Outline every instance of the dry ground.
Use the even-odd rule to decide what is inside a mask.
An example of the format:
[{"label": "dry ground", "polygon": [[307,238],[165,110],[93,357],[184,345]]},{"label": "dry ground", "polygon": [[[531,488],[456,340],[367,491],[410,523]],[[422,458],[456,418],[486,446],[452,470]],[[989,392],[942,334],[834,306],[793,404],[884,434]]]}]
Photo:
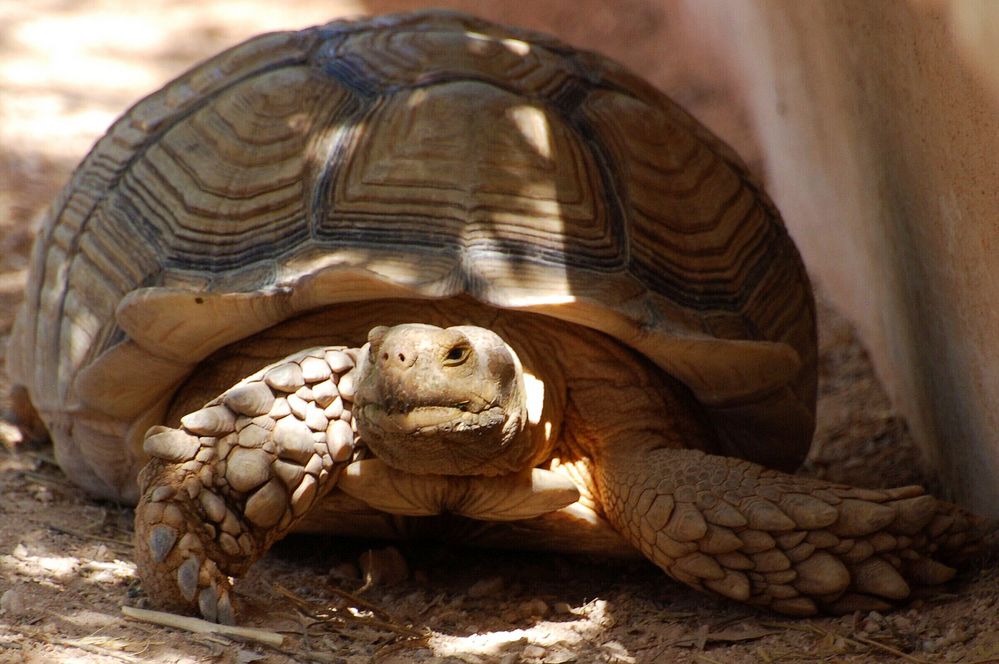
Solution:
[{"label": "dry ground", "polygon": [[[53,466],[49,448],[0,449],[0,662],[288,662],[292,661],[383,662],[750,662],[999,661],[999,576],[991,559],[971,568],[948,590],[890,613],[791,621],[701,596],[673,583],[648,564],[609,562],[550,555],[464,550],[442,546],[399,546],[409,577],[381,583],[350,600],[337,593],[358,591],[358,556],[386,544],[297,539],[280,545],[239,588],[246,623],[286,633],[284,651],[125,620],[119,606],[143,604],[130,561],[131,509],[90,501]],[[31,4],[0,0],[0,355],[4,354],[15,309],[20,300],[34,219],[67,178],[71,169],[120,110],[197,60],[258,31],[313,24],[341,14],[404,9],[423,5],[415,1],[263,3],[249,0],[113,1],[34,0]],[[645,73],[753,160],[752,138],[729,93],[666,0],[578,0],[563,2],[439,2],[558,34],[572,43],[601,50]],[[821,311],[822,378],[819,432],[806,472],[870,487],[927,480],[903,423],[895,417],[850,326],[825,305]],[[0,373],[0,394],[10,387]]]}]

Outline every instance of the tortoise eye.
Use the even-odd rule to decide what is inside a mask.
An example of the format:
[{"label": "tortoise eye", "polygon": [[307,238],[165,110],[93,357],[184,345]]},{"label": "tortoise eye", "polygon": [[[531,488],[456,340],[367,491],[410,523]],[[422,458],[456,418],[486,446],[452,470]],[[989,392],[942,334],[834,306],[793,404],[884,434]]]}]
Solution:
[{"label": "tortoise eye", "polygon": [[468,346],[462,345],[458,345],[451,348],[444,357],[443,362],[445,366],[456,366],[465,362],[468,358],[471,350]]}]

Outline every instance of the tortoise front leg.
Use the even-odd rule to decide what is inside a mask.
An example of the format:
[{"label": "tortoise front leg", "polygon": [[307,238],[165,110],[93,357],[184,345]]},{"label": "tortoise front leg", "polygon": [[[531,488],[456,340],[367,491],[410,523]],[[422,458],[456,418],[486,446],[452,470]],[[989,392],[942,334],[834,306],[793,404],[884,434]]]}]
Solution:
[{"label": "tortoise front leg", "polygon": [[910,597],[915,588],[943,583],[954,577],[952,565],[976,551],[981,545],[982,521],[954,505],[935,499],[916,486],[887,490],[867,490],[780,473],[743,460],[712,455],[697,450],[657,448],[653,445],[607,444],[596,461],[596,487],[610,521],[637,547],[671,576],[695,588],[792,615],[811,615],[821,611],[840,613],[856,610],[881,610]]},{"label": "tortoise front leg", "polygon": [[143,448],[152,458],[139,476],[141,498],[136,509],[135,552],[137,571],[151,600],[160,606],[190,610],[196,607],[207,620],[232,623],[235,617],[229,593],[231,585],[228,576],[240,576],[276,541],[283,537],[310,508],[334,486],[338,473],[351,459],[355,437],[351,417],[356,351],[337,347],[312,349],[297,353],[248,377],[200,409],[182,418],[179,430],[158,426],[148,431]]},{"label": "tortoise front leg", "polygon": [[949,566],[981,549],[984,521],[913,486],[887,490],[867,490],[786,474],[740,459],[714,455],[710,426],[697,417],[698,406],[680,386],[655,389],[617,379],[614,384],[577,381],[572,387],[565,428],[569,448],[592,461],[589,481],[596,503],[601,506],[608,521],[633,545],[674,578],[697,589],[793,615],[885,608],[910,597],[915,588],[950,581],[956,571]]}]

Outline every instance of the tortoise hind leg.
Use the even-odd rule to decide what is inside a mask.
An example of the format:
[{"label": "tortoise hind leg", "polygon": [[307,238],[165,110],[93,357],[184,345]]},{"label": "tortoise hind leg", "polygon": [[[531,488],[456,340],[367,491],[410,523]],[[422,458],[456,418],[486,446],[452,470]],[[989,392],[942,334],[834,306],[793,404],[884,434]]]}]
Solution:
[{"label": "tortoise hind leg", "polygon": [[179,430],[155,426],[147,432],[144,449],[152,458],[140,475],[141,498],[136,509],[136,569],[153,603],[169,608],[196,609],[209,621],[234,622],[229,576],[239,576],[334,486],[339,471],[351,458],[355,435],[351,427],[349,374],[354,360],[340,348],[319,349],[300,352],[264,369],[234,386],[199,410],[182,418]]},{"label": "tortoise hind leg", "polygon": [[792,615],[882,609],[910,597],[915,588],[950,581],[956,571],[949,566],[978,551],[983,533],[981,520],[912,486],[882,491],[861,489],[779,473],[739,459],[717,456],[698,451],[624,445],[605,445],[596,465],[596,484],[609,518],[636,547],[672,576],[692,587]]},{"label": "tortoise hind leg", "polygon": [[11,443],[37,443],[44,442],[49,436],[44,423],[32,403],[27,390],[24,386],[16,385],[10,389],[10,406],[9,411],[3,414],[5,419],[15,426],[17,431],[11,435]]}]

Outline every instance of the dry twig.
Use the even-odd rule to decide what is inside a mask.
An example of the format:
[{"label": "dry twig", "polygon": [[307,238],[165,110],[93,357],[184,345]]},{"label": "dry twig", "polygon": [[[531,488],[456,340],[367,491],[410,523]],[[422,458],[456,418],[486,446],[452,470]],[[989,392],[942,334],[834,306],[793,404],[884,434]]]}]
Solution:
[{"label": "dry twig", "polygon": [[77,488],[69,482],[63,479],[47,475],[43,473],[27,470],[22,470],[18,473],[23,477],[35,482],[63,492],[71,492]]},{"label": "dry twig", "polygon": [[66,647],[76,648],[92,654],[109,657],[131,663],[137,663],[144,662],[146,659],[126,654],[118,653],[108,649],[96,646],[77,640],[54,637],[48,637],[49,641],[54,644]]},{"label": "dry twig", "polygon": [[[20,455],[34,460],[42,464],[46,464],[56,469],[60,468],[53,454],[49,450],[52,448],[48,448],[44,449],[26,450],[18,452]],[[71,486],[68,482],[66,486]]]},{"label": "dry twig", "polygon": [[805,632],[820,636],[831,636],[840,638],[847,642],[860,646],[877,649],[916,664],[931,664],[926,660],[912,656],[888,645],[867,637],[856,634],[851,636],[840,634],[813,624],[771,623],[761,623],[762,625]]},{"label": "dry twig", "polygon": [[324,585],[326,589],[351,603],[354,607],[370,611],[376,616],[381,619],[390,622],[395,622],[389,613],[372,603],[359,597],[356,595],[327,583]]},{"label": "dry twig", "polygon": [[284,636],[275,632],[253,628],[232,626],[213,623],[200,619],[163,612],[147,610],[126,606],[121,606],[122,612],[126,617],[141,621],[203,634],[217,634],[256,641],[274,647],[279,647],[283,644]]},{"label": "dry twig", "polygon": [[45,523],[46,527],[56,532],[68,535],[82,539],[88,539],[112,544],[130,549],[133,549],[133,543],[130,541],[107,537],[95,534],[84,532],[50,523]]},{"label": "dry twig", "polygon": [[[415,629],[401,625],[391,621],[373,617],[358,616],[348,611],[340,611],[332,607],[321,607],[312,603],[279,584],[275,584],[275,590],[287,598],[304,613],[315,620],[336,625],[344,625],[351,623],[367,627],[391,632],[410,639],[425,639],[425,634]],[[354,607],[374,612],[367,601],[362,604]],[[389,615],[383,610],[377,609],[378,614]],[[345,592],[340,595],[346,597],[353,597]]]},{"label": "dry twig", "polygon": [[849,640],[855,640],[861,643],[884,651],[906,660],[920,664],[930,664],[926,660],[914,657],[903,652],[886,644],[882,643],[870,638],[856,634],[852,637],[845,637]]},{"label": "dry twig", "polygon": [[718,660],[711,658],[706,655],[702,653],[695,654],[695,659],[699,661],[705,662],[708,664],[724,664]]},{"label": "dry twig", "polygon": [[[131,663],[140,663],[146,659],[127,653],[119,652],[90,643],[83,640],[58,637],[47,633],[43,630],[22,626],[10,625],[9,627],[37,642],[42,642],[54,645],[82,650],[91,654],[108,657]],[[1,645],[7,647],[21,649],[21,644]]]}]

